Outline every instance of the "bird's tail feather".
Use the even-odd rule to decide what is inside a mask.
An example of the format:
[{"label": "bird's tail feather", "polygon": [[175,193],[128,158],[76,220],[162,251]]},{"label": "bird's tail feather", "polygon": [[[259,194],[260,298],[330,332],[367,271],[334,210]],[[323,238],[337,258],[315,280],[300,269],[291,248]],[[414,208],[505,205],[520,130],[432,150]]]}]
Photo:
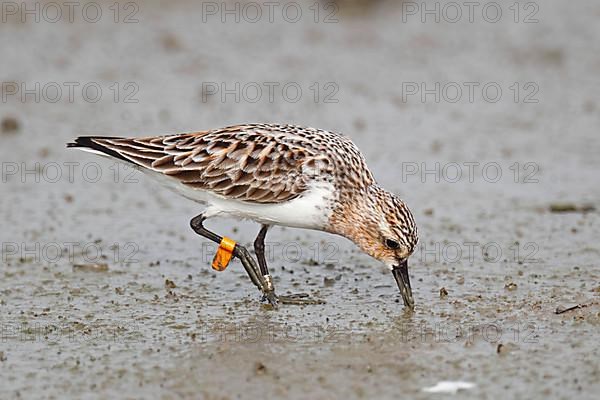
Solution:
[{"label": "bird's tail feather", "polygon": [[119,153],[105,146],[97,141],[99,139],[119,139],[118,137],[98,136],[80,136],[75,139],[74,142],[67,143],[67,148],[78,148],[81,150],[90,152],[101,155],[115,158],[121,161],[124,161],[130,163],[134,163],[130,160]]}]

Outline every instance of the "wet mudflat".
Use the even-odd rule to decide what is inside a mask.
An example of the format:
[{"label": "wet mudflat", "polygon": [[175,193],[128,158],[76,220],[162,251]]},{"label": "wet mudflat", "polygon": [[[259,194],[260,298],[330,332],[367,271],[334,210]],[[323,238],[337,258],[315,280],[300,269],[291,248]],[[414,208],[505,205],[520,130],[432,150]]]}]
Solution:
[{"label": "wet mudflat", "polygon": [[[599,51],[596,46],[598,5],[590,1],[573,4],[539,4],[536,23],[517,23],[507,6],[501,21],[423,22],[390,1],[370,7],[340,5],[335,23],[315,22],[309,3],[303,8],[305,17],[293,24],[275,15],[273,21],[221,23],[221,16],[205,15],[199,2],[140,2],[136,23],[115,23],[108,4],[101,3],[107,17],[92,25],[83,19],[51,24],[9,20],[2,25],[1,81],[40,85],[40,102],[4,85],[0,137],[2,176],[0,201],[2,254],[0,289],[0,398],[126,397],[131,398],[256,398],[279,396],[298,398],[436,398],[422,390],[444,380],[473,382],[476,387],[460,392],[461,398],[594,398],[600,387],[600,270],[599,257],[600,189],[594,184],[600,171]],[[417,306],[414,314],[405,313],[392,275],[344,239],[316,232],[274,227],[267,237],[270,265],[278,292],[306,292],[327,302],[323,305],[285,306],[275,312],[263,304],[237,261],[221,274],[209,269],[214,247],[190,231],[188,221],[202,209],[160,187],[144,175],[106,159],[65,149],[63,144],[80,134],[151,135],[261,121],[298,123],[343,132],[359,144],[380,184],[400,194],[413,209],[420,231],[421,245],[411,259],[411,278]],[[259,227],[249,222],[217,220],[207,225],[250,246]],[[87,84],[102,88],[102,97],[95,102],[78,90]],[[63,88],[63,98],[52,103],[53,92],[41,88],[52,82]],[[302,89],[298,100],[278,90],[287,84]],[[433,93],[422,97],[422,84],[433,91],[440,81],[439,102]],[[79,82],[70,102],[65,82]],[[500,87],[503,96],[492,102],[492,89]],[[270,102],[268,82],[279,82]],[[461,99],[453,103],[456,85],[463,90]],[[469,82],[479,83],[469,101]],[[250,89],[264,90],[258,102]],[[237,94],[222,95],[223,88],[237,90]]]}]

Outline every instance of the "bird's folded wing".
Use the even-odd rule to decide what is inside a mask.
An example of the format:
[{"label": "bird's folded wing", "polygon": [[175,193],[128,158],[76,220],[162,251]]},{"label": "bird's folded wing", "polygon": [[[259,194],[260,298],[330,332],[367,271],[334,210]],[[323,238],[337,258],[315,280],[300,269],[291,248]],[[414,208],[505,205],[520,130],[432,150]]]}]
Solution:
[{"label": "bird's folded wing", "polygon": [[307,189],[310,177],[303,173],[303,165],[312,165],[320,158],[318,154],[310,154],[309,150],[282,139],[275,135],[268,135],[235,127],[219,130],[157,137],[137,138],[105,138],[99,137],[89,138],[93,143],[99,146],[99,150],[118,155],[133,163],[169,176],[192,188],[210,191],[221,196],[257,203],[276,203],[290,200],[300,195]]}]

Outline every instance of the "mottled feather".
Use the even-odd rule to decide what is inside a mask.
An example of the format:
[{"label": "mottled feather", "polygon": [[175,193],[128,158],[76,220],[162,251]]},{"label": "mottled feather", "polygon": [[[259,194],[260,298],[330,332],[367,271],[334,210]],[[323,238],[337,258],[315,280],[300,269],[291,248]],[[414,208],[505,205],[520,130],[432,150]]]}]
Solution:
[{"label": "mottled feather", "polygon": [[312,181],[329,181],[337,187],[364,189],[374,182],[361,153],[351,140],[338,134],[318,129],[289,125],[261,124],[248,124],[192,133],[139,138],[114,138],[92,137],[87,139],[107,152],[138,165],[166,175],[191,188],[209,191],[220,196],[255,203],[278,203],[291,200],[303,194],[309,187]]}]

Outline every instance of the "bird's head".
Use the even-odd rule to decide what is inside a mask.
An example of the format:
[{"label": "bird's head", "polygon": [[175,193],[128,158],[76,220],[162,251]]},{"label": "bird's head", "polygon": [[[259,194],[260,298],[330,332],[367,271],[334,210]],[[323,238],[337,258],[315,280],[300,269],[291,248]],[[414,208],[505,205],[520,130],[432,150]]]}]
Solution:
[{"label": "bird's head", "polygon": [[404,303],[407,307],[414,308],[414,304],[408,271],[408,258],[414,251],[418,241],[418,234],[416,225],[412,214],[405,203],[396,195],[385,190],[376,185],[372,185],[368,190],[360,206],[347,213],[343,234],[358,245],[365,253],[376,259],[381,261],[391,270],[400,290]]},{"label": "bird's head", "polygon": [[384,190],[383,198],[379,202],[384,221],[379,227],[379,244],[374,245],[378,250],[378,259],[384,262],[391,270],[403,298],[405,306],[414,309],[414,304],[408,271],[408,258],[413,253],[418,242],[418,231],[412,213],[403,201],[397,196]]}]

